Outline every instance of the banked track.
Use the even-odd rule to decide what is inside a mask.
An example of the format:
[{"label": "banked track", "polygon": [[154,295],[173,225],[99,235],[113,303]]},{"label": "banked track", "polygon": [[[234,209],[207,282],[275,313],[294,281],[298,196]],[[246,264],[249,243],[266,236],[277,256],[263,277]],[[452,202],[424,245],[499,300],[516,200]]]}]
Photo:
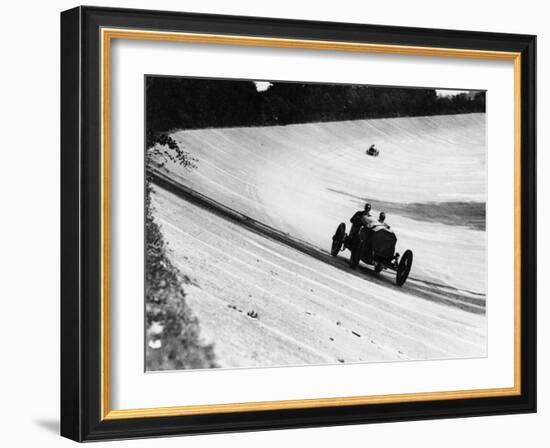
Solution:
[{"label": "banked track", "polygon": [[[486,356],[485,285],[485,231],[451,222],[399,214],[410,202],[421,203],[419,211],[439,207],[438,214],[452,219],[451,210],[444,208],[449,201],[480,201],[484,195],[484,115],[460,116],[408,118],[254,128],[212,129],[179,132],[172,135],[197,159],[197,169],[186,171],[168,163],[155,172],[154,210],[176,264],[194,283],[186,286],[187,298],[199,317],[206,338],[215,344],[221,367],[241,367],[314,363],[433,359]],[[362,197],[376,198],[374,206],[392,204],[391,223],[398,236],[398,250],[413,249],[416,263],[404,288],[395,287],[393,273],[374,274],[364,266],[353,272],[347,267],[347,254],[333,259],[327,252],[335,225],[361,206]],[[378,159],[364,156],[364,144],[374,140],[383,151]],[[416,177],[411,178],[411,165]]]},{"label": "banked track", "polygon": [[276,232],[204,197],[162,176],[156,175],[153,199],[155,216],[168,243],[171,257],[178,268],[191,279],[191,284],[186,285],[187,300],[199,318],[204,337],[214,344],[220,367],[242,367],[353,362],[378,362],[385,361],[476,357],[485,355],[485,330],[484,307],[474,299],[469,303],[438,288],[411,280],[403,290],[393,284],[393,276],[378,276],[365,268],[351,272],[343,258],[335,258],[281,232]]}]

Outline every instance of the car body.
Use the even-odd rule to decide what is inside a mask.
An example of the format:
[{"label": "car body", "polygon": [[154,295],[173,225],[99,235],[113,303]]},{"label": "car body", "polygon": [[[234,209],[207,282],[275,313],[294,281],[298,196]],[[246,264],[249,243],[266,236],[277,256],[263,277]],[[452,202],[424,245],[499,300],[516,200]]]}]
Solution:
[{"label": "car body", "polygon": [[376,157],[379,156],[379,150],[373,146],[370,146],[365,152],[366,155],[372,156]]},{"label": "car body", "polygon": [[350,256],[349,264],[352,269],[356,269],[361,261],[372,266],[377,273],[387,269],[392,270],[396,272],[396,284],[401,287],[407,279],[412,266],[413,254],[411,250],[406,250],[402,256],[395,251],[397,240],[395,233],[386,225],[362,226],[360,230],[351,238],[346,232],[346,224],[340,222],[332,239],[331,251],[331,255],[337,256],[339,252],[349,248]]}]

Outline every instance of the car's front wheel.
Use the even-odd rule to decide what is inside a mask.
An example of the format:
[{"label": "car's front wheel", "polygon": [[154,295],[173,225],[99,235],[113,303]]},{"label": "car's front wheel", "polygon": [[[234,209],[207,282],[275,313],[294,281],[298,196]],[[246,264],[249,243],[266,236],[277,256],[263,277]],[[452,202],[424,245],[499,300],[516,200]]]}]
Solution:
[{"label": "car's front wheel", "polygon": [[396,279],[396,283],[399,287],[403,285],[407,279],[411,269],[412,265],[413,258],[413,254],[411,250],[406,250],[402,257],[400,261],[397,270]]}]

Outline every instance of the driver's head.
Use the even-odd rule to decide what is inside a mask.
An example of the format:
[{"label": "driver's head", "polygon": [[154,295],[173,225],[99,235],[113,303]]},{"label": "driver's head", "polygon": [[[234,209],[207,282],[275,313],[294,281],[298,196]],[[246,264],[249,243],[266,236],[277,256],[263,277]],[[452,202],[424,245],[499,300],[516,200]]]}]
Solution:
[{"label": "driver's head", "polygon": [[385,213],[383,212],[382,211],[379,215],[379,220],[380,222],[384,222],[386,217]]},{"label": "driver's head", "polygon": [[369,203],[365,203],[364,207],[364,211],[367,212],[369,212],[371,209],[371,204]]}]

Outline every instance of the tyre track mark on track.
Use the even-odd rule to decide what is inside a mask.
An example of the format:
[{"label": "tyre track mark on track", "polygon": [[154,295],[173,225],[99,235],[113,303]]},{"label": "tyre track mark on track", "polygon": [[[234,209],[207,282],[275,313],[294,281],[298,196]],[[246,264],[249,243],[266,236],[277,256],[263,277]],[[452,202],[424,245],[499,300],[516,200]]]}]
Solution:
[{"label": "tyre track mark on track", "polygon": [[[341,314],[348,314],[355,318],[357,322],[365,321],[365,315],[379,314],[396,321],[391,330],[385,329],[399,335],[401,339],[409,339],[419,344],[418,331],[422,332],[425,339],[421,342],[427,347],[440,352],[438,356],[444,356],[454,352],[448,351],[453,347],[457,348],[457,341],[479,349],[479,342],[468,340],[458,335],[444,334],[440,333],[439,345],[434,345],[426,341],[439,329],[417,323],[421,320],[430,319],[417,313],[418,318],[404,318],[401,313],[406,310],[399,306],[389,310],[382,300],[373,295],[368,295],[363,291],[359,291],[363,300],[375,298],[376,305],[366,303],[360,299],[345,294],[313,279],[292,271],[263,257],[262,262],[270,265],[275,269],[300,278],[303,283],[302,287],[278,277],[272,279],[285,287],[300,292],[305,292],[309,297],[307,282],[328,291],[321,295],[318,289],[312,300],[320,300],[331,308],[337,308]],[[237,245],[232,245],[233,249],[230,253],[246,252],[244,257],[233,256],[213,245],[205,242],[189,233],[184,231],[160,218],[161,222],[169,226],[215,251],[222,257],[227,257],[239,265],[244,266],[262,275],[267,275],[266,271],[242,260],[254,259],[258,257],[258,253],[249,252]],[[411,328],[416,327],[415,338],[394,328]],[[224,242],[220,236],[206,229],[200,229],[215,238],[222,246]],[[349,309],[345,307],[351,301],[358,309],[363,309],[363,313],[358,310]],[[337,303],[332,301],[337,295],[343,300]],[[243,276],[240,281],[247,281]],[[236,280],[240,278],[235,275]],[[457,325],[451,321],[450,324]]]},{"label": "tyre track mark on track", "polygon": [[[228,303],[214,294],[210,294],[202,289],[192,286],[186,289],[186,300],[199,318],[203,338],[209,343],[213,343],[218,364],[223,368],[255,367],[274,366],[292,364],[300,364],[319,363],[321,359],[310,351],[296,345],[289,338],[281,339],[278,334],[268,330],[266,326],[262,326],[252,323],[245,313],[229,312]],[[248,334],[248,339],[253,342],[243,341],[240,336],[244,331]]]},{"label": "tyre track mark on track", "polygon": [[[431,351],[433,357],[444,357],[451,356],[461,345],[457,344],[457,339],[463,344],[467,344],[478,349],[478,344],[462,338],[453,338],[440,332],[437,345],[427,341],[433,338],[434,331],[412,320],[406,320],[399,315],[400,310],[388,311],[360,301],[333,289],[328,288],[334,295],[338,295],[345,301],[338,303],[331,301],[331,297],[326,294],[320,295],[318,291],[311,300],[321,301],[329,308],[336,308],[340,315],[349,315],[359,326],[367,320],[365,316],[379,315],[381,321],[385,321],[386,325],[382,328],[380,325],[376,325],[377,319],[369,317],[368,321],[373,322],[378,328],[378,332],[395,333],[402,341],[408,340],[417,346],[423,346]],[[230,255],[225,251],[196,237],[161,219],[161,222],[206,246],[224,258],[228,258],[240,265],[248,268],[262,275],[266,276],[267,272],[248,263],[235,256]],[[306,285],[302,288],[275,276],[274,281],[282,284],[283,288],[294,290],[298,293],[305,293],[307,297],[311,296]],[[345,303],[350,301],[368,310],[364,313],[345,308]],[[267,260],[263,259],[262,261],[271,265],[276,269],[292,274],[292,272]],[[414,336],[396,329],[410,329],[410,327],[417,328],[415,332],[411,332]],[[246,282],[251,285],[255,285],[241,276],[232,276],[238,281]],[[324,285],[297,274],[304,281],[308,281],[318,286]],[[410,350],[411,344],[402,343],[400,348],[403,352],[407,346]],[[239,250],[238,246],[234,246],[233,253]],[[422,333],[422,339],[419,338],[418,332]],[[258,254],[250,254],[256,258]],[[225,271],[218,266],[219,270]],[[220,239],[219,243],[224,244]]]},{"label": "tyre track mark on track", "polygon": [[[441,340],[447,340],[443,343],[446,347],[445,353],[449,348],[449,342],[448,337],[442,335],[440,338],[436,338],[434,339]],[[364,318],[362,314],[353,311],[353,315],[355,318],[360,320]],[[397,320],[401,320],[401,324],[395,324],[391,326],[395,327],[402,327],[404,322],[398,317],[397,316]],[[390,317],[391,318],[395,318],[395,312],[386,312],[386,315]],[[375,312],[376,314],[379,310],[375,308],[376,307],[370,306],[370,310]],[[243,260],[238,259],[234,261],[237,261],[241,263],[241,264],[245,265],[247,264],[241,261]],[[432,340],[433,338],[433,331],[430,335],[426,334],[427,338],[429,339],[431,335]],[[426,330],[424,327],[420,327],[421,332]],[[348,297],[344,295],[342,295],[343,298],[348,299]],[[329,305],[334,307],[334,306],[331,302]],[[438,347],[436,348],[439,350],[442,348]],[[225,253],[221,253],[221,255],[225,255]],[[277,264],[272,266],[277,267]],[[201,231],[206,231],[203,229],[201,229]],[[286,284],[285,286],[291,286],[287,284]],[[325,286],[326,288],[326,285],[319,285],[321,286]],[[406,338],[409,335],[405,335]],[[361,303],[356,301],[356,303]],[[455,345],[454,343],[451,345]]]},{"label": "tyre track mark on track", "polygon": [[[367,297],[365,281],[354,275],[346,275],[346,282],[334,275],[330,276],[317,269],[313,269],[302,263],[298,263],[282,254],[269,248],[264,244],[257,243],[243,233],[235,233],[235,237],[241,242],[245,242],[257,249],[256,252],[246,249],[242,243],[236,246],[238,250],[245,252],[249,256],[244,258],[255,257],[259,250],[266,262],[291,274],[295,274],[301,271],[307,271],[306,275],[299,274],[303,279],[329,290],[347,300],[352,297],[330,287],[336,282],[340,288],[353,293],[362,299],[350,299],[360,306],[365,305],[363,301]],[[387,287],[368,282],[369,292],[368,299],[377,302],[377,306],[381,307],[390,313],[401,312],[409,313],[405,316],[412,322],[436,320],[456,328],[456,332],[463,332],[466,326],[467,330],[483,338],[483,333],[475,331],[473,327],[450,320],[444,316],[434,315],[434,309],[442,312],[448,308],[439,305],[434,305],[421,299],[409,297],[401,291],[395,291],[396,299],[392,296],[381,299],[377,297],[376,293],[384,294]],[[293,271],[265,259],[265,253],[292,265]],[[204,215],[199,218],[206,221],[215,227],[214,216]],[[208,233],[214,238],[219,239],[220,235],[213,232],[206,226],[200,230]],[[196,215],[197,211],[190,208],[188,212]],[[420,312],[411,307],[421,307]],[[414,305],[404,306],[414,301]],[[460,334],[456,334],[459,338],[463,340]],[[356,284],[350,286],[351,281]],[[394,305],[392,309],[389,304]],[[323,280],[323,283],[318,280]]]},{"label": "tyre track mark on track", "polygon": [[[292,322],[294,329],[284,324],[284,318],[290,311],[280,316],[276,315],[288,302],[280,302],[280,298],[270,293],[265,294],[268,298],[259,303],[257,299],[264,299],[260,296],[255,294],[252,300],[256,300],[253,306],[258,313],[258,318],[246,317],[245,310],[251,308],[244,304],[246,300],[235,300],[233,296],[218,286],[202,281],[202,287],[197,289],[197,294],[207,293],[212,297],[216,297],[219,302],[226,305],[225,311],[230,313],[235,311],[228,311],[229,305],[239,304],[236,308],[242,307],[237,311],[248,321],[243,323],[248,329],[262,323],[276,335],[284,335],[285,339],[317,355],[326,362],[336,364],[340,358],[349,362],[375,362],[406,360],[406,356],[400,354],[395,350],[384,349],[381,345],[370,340],[362,344],[353,340],[360,341],[351,332],[344,328],[335,326],[333,322],[327,321],[332,324],[332,329],[327,325],[326,333],[323,337],[315,333],[319,328],[317,314],[315,314],[314,322],[295,318],[305,314],[299,306],[293,307],[299,312],[293,316]],[[244,347],[251,350],[258,342],[264,345],[265,341],[261,341],[256,338],[246,338]],[[285,352],[291,352],[292,347],[285,347]],[[198,303],[200,299],[193,298],[193,303]],[[176,263],[180,268],[185,269],[180,263]],[[325,336],[331,334],[332,340]],[[198,277],[199,282],[205,278]],[[211,292],[206,293],[207,287]]]},{"label": "tyre track mark on track", "polygon": [[[187,186],[173,180],[165,173],[156,170],[152,175],[155,183],[165,189],[209,211],[246,227],[253,232],[259,234],[268,238],[285,244],[289,246],[346,272],[351,275],[362,276],[357,272],[351,272],[339,260],[332,257],[326,252],[320,249],[295,238],[291,238],[289,234],[275,229],[256,220],[219,203],[191,189]],[[462,301],[443,295],[437,295],[437,291],[432,290],[431,293],[438,297],[439,302],[453,305],[463,309],[479,312],[479,306],[470,302]],[[380,279],[370,278],[372,283],[380,282]],[[409,292],[417,293],[414,288],[409,288]],[[425,298],[425,292],[419,296]],[[250,198],[246,200],[250,203]],[[386,283],[386,287],[391,286]],[[446,284],[445,288],[450,288]]]},{"label": "tyre track mark on track", "polygon": [[[310,323],[300,318],[304,313],[305,308],[294,303],[290,300],[284,298],[284,293],[276,294],[262,286],[248,279],[247,276],[236,274],[218,265],[214,266],[210,264],[209,269],[220,271],[213,276],[216,278],[221,278],[217,274],[221,274],[230,277],[238,283],[245,283],[248,288],[260,290],[265,296],[269,296],[271,300],[270,304],[281,308],[286,315],[294,309],[293,319],[301,324],[310,333],[312,329],[306,328]],[[323,333],[335,335],[337,330],[334,319],[325,316],[324,312],[312,307],[320,305],[315,300],[317,296],[309,293],[306,289],[298,288],[291,284],[286,282],[281,282],[288,288],[294,289],[297,293],[305,295],[310,305],[309,309],[315,309],[315,314],[316,321],[322,320]],[[370,334],[375,333],[379,334],[383,331],[393,332],[392,331],[375,324],[373,328],[365,318],[357,313],[352,313],[357,319],[352,325],[356,330],[361,331],[366,340],[370,340]],[[403,359],[405,354],[399,354],[397,349],[391,350],[379,347],[388,354],[387,359]],[[341,327],[350,333],[345,335],[349,340],[349,344],[354,345],[357,335],[351,337],[354,331],[348,328]],[[175,262],[183,272],[189,272],[188,267],[179,262]],[[199,283],[206,278],[199,273],[193,271]],[[256,269],[252,266],[247,265],[248,268],[252,268],[262,275],[267,274],[264,270]],[[211,250],[216,250],[214,246],[208,245],[198,239],[194,239],[205,245]],[[346,353],[345,358],[347,359],[358,353]],[[398,332],[394,332],[402,338],[408,336]],[[279,325],[285,328],[285,321],[279,321]],[[439,355],[444,356],[449,354],[439,350]],[[369,331],[368,331],[360,325],[369,325]],[[312,332],[310,336],[319,336],[318,332]],[[330,303],[324,300],[322,302],[329,305],[327,309],[331,308]],[[362,358],[368,358],[368,353],[364,352]],[[418,345],[418,341],[409,337],[409,338]],[[258,307],[258,303],[249,305]],[[426,347],[429,348],[434,352],[434,347]],[[369,345],[364,344],[369,351]],[[192,234],[186,235],[193,238]],[[400,349],[405,350],[404,345]],[[279,279],[272,279],[276,282]],[[284,307],[280,302],[284,302]]]},{"label": "tyre track mark on track", "polygon": [[[214,267],[224,274],[229,276],[238,282],[242,282],[247,283],[249,287],[254,287],[262,290],[267,295],[278,301],[285,301],[289,308],[293,308],[302,313],[303,309],[295,305],[289,300],[281,299],[287,289],[294,289],[297,293],[306,295],[311,305],[317,305],[316,300],[321,302],[325,305],[327,309],[333,308],[337,308],[337,315],[347,314],[353,318],[355,327],[370,323],[375,328],[370,331],[380,334],[384,332],[388,333],[392,333],[398,336],[400,340],[408,339],[418,349],[422,346],[435,356],[444,357],[450,356],[449,352],[444,350],[425,341],[420,341],[409,335],[398,330],[378,324],[375,320],[366,318],[359,313],[332,304],[329,300],[320,298],[309,293],[306,288],[302,289],[292,284],[277,278],[272,279],[276,282],[282,283],[284,287],[281,295],[276,295],[264,288],[260,287],[241,274],[240,276],[218,266]],[[182,233],[223,256],[227,256],[226,252],[221,250],[162,220],[165,224]],[[250,269],[258,272],[259,274],[266,275],[265,271],[245,263],[235,257],[229,257],[234,261]],[[326,331],[334,330],[329,326],[335,321],[324,317],[319,317],[326,322]],[[403,344],[393,351],[396,360],[401,357],[396,354],[398,354],[398,350],[406,350],[405,345]],[[180,263],[176,263],[183,269],[186,268]],[[322,313],[318,312],[318,318]],[[392,341],[392,345],[395,345],[395,341]],[[358,331],[364,331],[363,328]]]},{"label": "tyre track mark on track", "polygon": [[[288,335],[284,333],[276,328],[258,320],[254,320],[252,324],[271,333],[279,339],[285,341],[285,343],[298,347],[305,352],[313,355],[317,358],[317,362],[321,362],[335,364],[338,362],[336,358],[332,356],[330,356],[303,342],[294,337]],[[221,305],[227,310],[227,302],[201,289],[200,294],[205,296],[211,301],[215,302]],[[243,315],[242,319],[250,319]]]}]

